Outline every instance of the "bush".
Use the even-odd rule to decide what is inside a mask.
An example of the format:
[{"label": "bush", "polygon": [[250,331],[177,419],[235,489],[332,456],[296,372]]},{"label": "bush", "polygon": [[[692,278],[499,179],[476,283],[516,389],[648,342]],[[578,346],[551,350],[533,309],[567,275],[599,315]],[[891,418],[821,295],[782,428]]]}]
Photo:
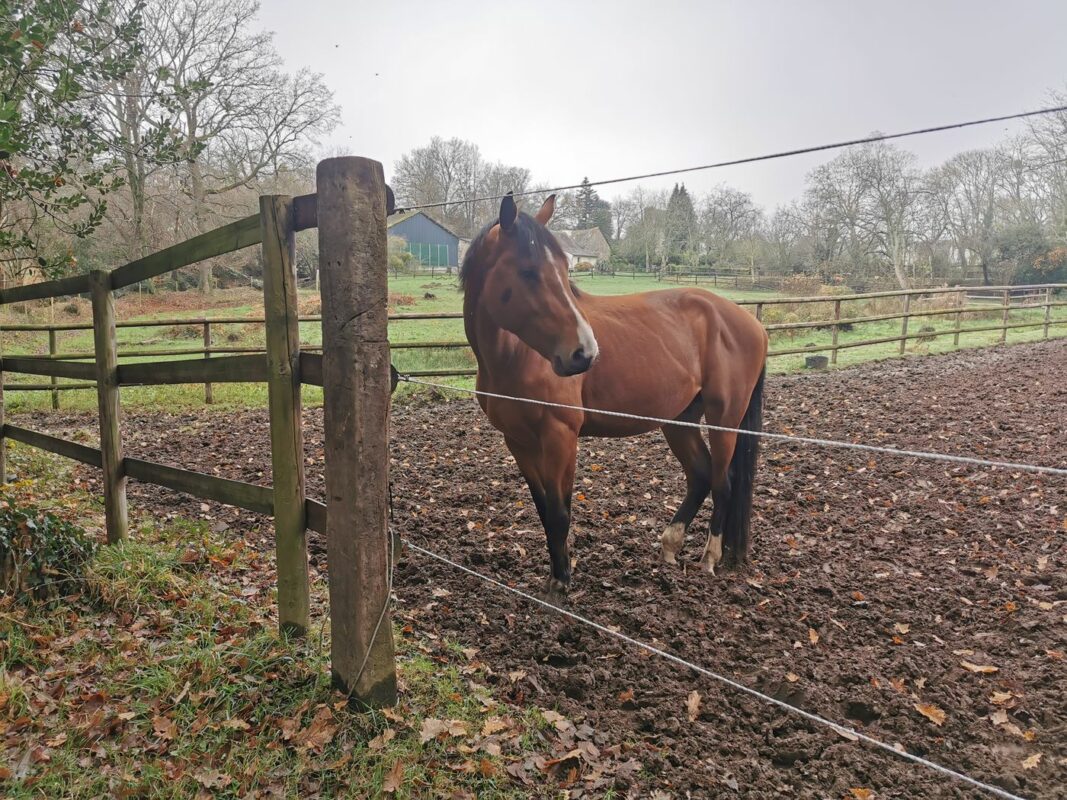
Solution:
[{"label": "bush", "polygon": [[3,502],[0,506],[0,593],[17,598],[44,600],[58,596],[67,589],[68,584],[79,582],[86,565],[95,554],[98,545],[86,536],[83,529],[52,514],[30,507],[20,509]]},{"label": "bush", "polygon": [[818,294],[822,284],[818,276],[807,274],[797,274],[786,277],[782,280],[781,291],[786,294],[803,297],[814,296]]}]

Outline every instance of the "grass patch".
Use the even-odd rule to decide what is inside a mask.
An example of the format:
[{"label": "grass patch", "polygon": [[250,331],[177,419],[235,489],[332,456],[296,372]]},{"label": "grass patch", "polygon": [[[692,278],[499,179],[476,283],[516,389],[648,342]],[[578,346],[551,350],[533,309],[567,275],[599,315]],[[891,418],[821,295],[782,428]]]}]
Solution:
[{"label": "grass patch", "polygon": [[[125,297],[119,301],[119,318],[133,320],[239,317],[253,319],[263,316],[262,298],[256,291],[230,289],[206,299],[194,291]],[[463,303],[455,275],[390,277],[390,311],[398,313],[460,312]],[[120,351],[159,351],[202,346],[202,331],[200,325],[172,325],[160,328],[121,328],[118,333]],[[126,408],[194,408],[204,406],[203,385],[123,387],[122,400]],[[470,349],[396,348],[391,357],[400,371],[475,369],[476,363]],[[461,319],[395,320],[390,323],[390,340],[395,344],[465,340]],[[676,284],[656,280],[654,276],[622,277],[585,274],[575,276],[576,283],[591,293],[609,295],[674,288]],[[214,404],[221,409],[264,407],[267,403],[267,387],[261,384],[214,384]],[[824,303],[765,306],[763,319],[766,324],[828,320],[833,317],[833,295]],[[263,347],[263,326],[259,323],[216,323],[212,329],[213,346],[220,348]],[[829,327],[772,332],[772,350],[809,346],[812,353],[826,352],[833,338]],[[8,332],[3,335],[3,352],[12,355],[45,355],[48,351],[46,332]],[[857,324],[839,332],[839,344],[900,335],[900,320]],[[892,297],[842,303],[843,318],[895,313],[901,309],[901,298]],[[899,355],[897,342],[840,350],[838,367]],[[9,382],[4,391],[7,408],[12,412],[48,409],[50,393],[18,391]],[[38,306],[30,314],[7,312],[5,322],[88,322],[87,316],[69,316],[58,307]],[[59,352],[92,352],[92,331],[68,331],[57,334]],[[97,401],[95,390],[60,391],[60,403],[63,409],[94,411]],[[952,334],[937,337],[928,342],[908,341],[905,351],[911,354],[946,352],[955,349]],[[914,317],[909,332],[931,325],[938,334],[953,329],[955,308],[945,307],[946,316]],[[778,293],[717,288],[701,284],[732,300],[764,301],[781,297]],[[998,324],[1002,312],[994,307],[964,315],[964,328]],[[960,335],[959,348],[981,347],[999,342],[999,331]],[[804,354],[774,358],[770,362],[770,372],[785,373],[804,369]],[[315,321],[300,324],[301,343],[309,347],[322,346],[321,325]],[[1035,341],[1044,337],[1041,327],[1008,330],[1008,343]],[[1042,323],[1044,309],[1017,309],[1010,311],[1010,322]],[[927,310],[955,301],[955,294],[913,300],[912,311]],[[1067,335],[1067,307],[1055,307],[1052,314],[1051,336]],[[318,295],[313,289],[301,290],[300,306],[305,313],[318,313]],[[322,405],[322,390],[317,387],[303,387],[303,402],[309,406]],[[124,357],[123,363],[176,360],[190,356]],[[473,378],[442,378],[433,380],[471,389]],[[400,401],[418,390],[406,385],[397,392]],[[49,379],[22,375],[17,381],[39,383]]]},{"label": "grass patch", "polygon": [[[470,652],[435,637],[420,637],[409,623],[396,632],[401,703],[395,708],[356,714],[330,685],[328,619],[322,618],[326,586],[314,583],[313,606],[319,613],[308,641],[279,638],[274,611],[273,558],[192,522],[162,523],[145,517],[125,544],[101,548],[88,565],[80,593],[42,604],[0,602],[0,794],[16,800],[46,797],[244,798],[249,797],[525,797],[531,787],[517,783],[506,769],[529,749],[549,751],[551,735],[538,711],[505,705],[487,688],[490,678]],[[5,502],[22,502],[58,488],[59,458],[32,461],[43,476],[4,488]],[[99,530],[99,508],[78,492],[57,505]],[[546,792],[550,776],[526,775]]]}]

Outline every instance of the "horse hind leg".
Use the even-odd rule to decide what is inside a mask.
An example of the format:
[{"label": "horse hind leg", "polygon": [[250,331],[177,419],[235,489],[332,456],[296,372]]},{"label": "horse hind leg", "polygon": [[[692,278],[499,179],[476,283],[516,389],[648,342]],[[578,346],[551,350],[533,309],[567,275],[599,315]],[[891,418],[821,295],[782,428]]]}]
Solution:
[{"label": "horse hind leg", "polygon": [[713,510],[707,542],[700,562],[702,569],[713,574],[717,565],[724,560],[723,538],[732,495],[732,486],[729,466],[735,449],[736,434],[716,431],[712,431],[709,435],[711,470],[711,490],[713,501]]},{"label": "horse hind leg", "polygon": [[[685,498],[661,536],[661,558],[664,563],[676,565],[678,556],[683,546],[686,532],[705,500],[712,486],[711,479],[712,461],[710,453],[702,438],[700,429],[665,425],[663,431],[666,441],[681,464],[686,477],[687,489]],[[693,423],[699,419],[702,409],[702,405],[699,395],[677,420]]]}]

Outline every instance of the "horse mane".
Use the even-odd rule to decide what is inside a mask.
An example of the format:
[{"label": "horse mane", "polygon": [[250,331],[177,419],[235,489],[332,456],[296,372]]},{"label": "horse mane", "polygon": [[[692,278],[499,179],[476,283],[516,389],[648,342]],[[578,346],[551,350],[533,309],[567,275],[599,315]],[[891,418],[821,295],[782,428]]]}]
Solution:
[{"label": "horse mane", "polygon": [[[534,218],[524,212],[519,212],[510,235],[516,243],[521,258],[534,260],[537,264],[541,263],[540,255],[547,248],[558,258],[564,258],[564,253],[559,243],[549,230]],[[464,292],[471,288],[472,281],[479,275],[482,264],[478,259],[484,241],[490,230],[497,224],[499,220],[493,220],[484,227],[470,243],[459,272],[460,283]]]}]

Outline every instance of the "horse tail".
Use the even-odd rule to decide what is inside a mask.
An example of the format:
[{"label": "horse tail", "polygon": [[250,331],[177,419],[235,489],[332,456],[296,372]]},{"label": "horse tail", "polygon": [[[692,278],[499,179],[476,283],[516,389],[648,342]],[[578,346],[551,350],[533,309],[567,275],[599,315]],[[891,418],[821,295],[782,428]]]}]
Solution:
[{"label": "horse tail", "polygon": [[[729,469],[730,491],[727,500],[723,530],[724,538],[723,543],[724,559],[728,565],[742,565],[747,559],[749,548],[749,533],[754,484],[758,458],[760,437],[741,433],[737,438]],[[757,432],[762,430],[763,391],[766,368],[764,367],[752,392],[748,407],[739,426],[741,430]]]}]

